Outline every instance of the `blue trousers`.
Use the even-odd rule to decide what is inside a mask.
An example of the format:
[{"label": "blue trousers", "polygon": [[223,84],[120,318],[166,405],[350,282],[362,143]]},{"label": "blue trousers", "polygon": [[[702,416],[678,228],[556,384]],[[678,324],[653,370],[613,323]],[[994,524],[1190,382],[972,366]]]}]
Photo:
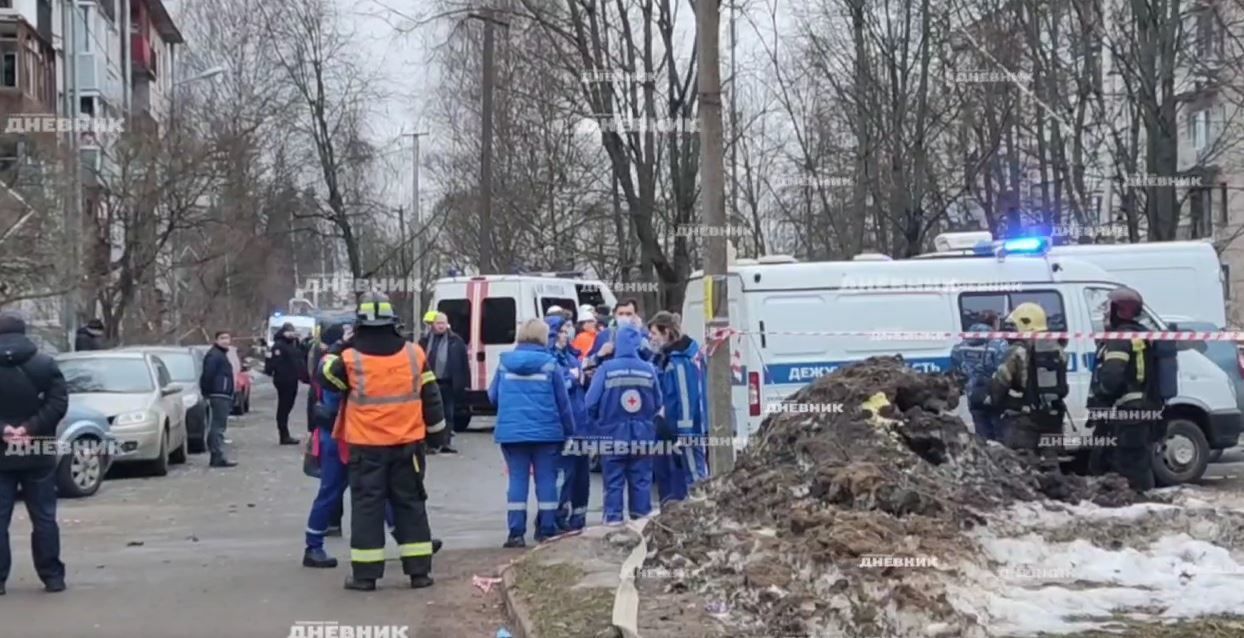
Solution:
[{"label": "blue trousers", "polygon": [[309,549],[322,548],[325,534],[341,503],[348,485],[348,475],[347,466],[340,460],[338,442],[323,431],[320,440],[320,485],[309,515],[306,532],[306,544]]},{"label": "blue trousers", "polygon": [[562,448],[562,443],[528,443],[524,444],[502,444],[501,448],[508,472],[507,511],[507,523],[510,538],[521,538],[525,536],[527,517],[527,504],[531,475],[534,469],[535,486],[538,507],[537,520],[538,538],[554,537],[557,533],[556,517],[558,506],[557,480]]},{"label": "blue trousers", "polygon": [[975,431],[977,435],[985,439],[1002,442],[1004,440],[1002,423],[999,415],[991,411],[972,409],[970,411]]},{"label": "blue trousers", "polygon": [[585,527],[591,485],[589,457],[585,454],[566,454],[561,456],[561,468],[563,479],[560,495],[558,513],[558,527],[562,529],[579,530]]},{"label": "blue trousers", "polygon": [[651,493],[654,470],[654,458],[650,455],[612,455],[602,455],[602,471],[605,485],[604,504],[604,523],[623,522],[624,490],[627,494],[626,505],[632,519],[647,516],[652,510]]},{"label": "blue trousers", "polygon": [[[348,486],[348,466],[340,460],[338,442],[325,432],[320,437],[320,485],[309,516],[306,531],[306,547],[312,549],[322,548],[327,530],[331,523],[340,523],[339,517],[335,522],[334,517],[339,515],[341,504]],[[389,529],[393,529],[394,523],[392,508],[386,505],[385,518]]]}]

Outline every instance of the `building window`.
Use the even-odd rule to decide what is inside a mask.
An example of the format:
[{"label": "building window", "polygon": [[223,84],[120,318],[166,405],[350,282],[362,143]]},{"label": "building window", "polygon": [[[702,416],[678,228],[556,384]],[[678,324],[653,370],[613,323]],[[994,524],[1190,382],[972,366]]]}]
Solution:
[{"label": "building window", "polygon": [[18,88],[19,76],[18,68],[19,62],[18,52],[15,50],[9,50],[6,48],[0,55],[2,55],[2,68],[0,68],[0,87],[7,88]]},{"label": "building window", "polygon": [[1199,152],[1204,150],[1208,144],[1209,110],[1202,110],[1195,113],[1194,120],[1193,143],[1194,149]]}]

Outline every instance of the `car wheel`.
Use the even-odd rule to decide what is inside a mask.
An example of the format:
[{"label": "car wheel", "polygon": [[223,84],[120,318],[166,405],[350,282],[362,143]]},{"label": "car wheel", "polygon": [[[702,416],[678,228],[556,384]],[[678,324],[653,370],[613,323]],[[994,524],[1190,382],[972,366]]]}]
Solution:
[{"label": "car wheel", "polygon": [[166,423],[163,433],[159,450],[156,459],[150,462],[150,473],[155,476],[165,476],[168,474],[169,462],[169,453],[168,449],[170,441],[170,436]]},{"label": "car wheel", "polygon": [[187,460],[187,451],[189,439],[188,433],[184,438],[180,446],[171,453],[169,460],[170,464],[184,464]]},{"label": "car wheel", "polygon": [[102,484],[105,472],[105,462],[100,453],[99,439],[89,436],[82,436],[70,442],[69,454],[62,458],[57,469],[57,485],[59,495],[71,498],[80,498],[90,496],[96,493]]},{"label": "car wheel", "polygon": [[1154,446],[1154,472],[1156,481],[1159,486],[1171,486],[1189,483],[1198,479],[1203,475],[1209,462],[1210,450],[1208,442],[1204,434],[1195,423],[1186,419],[1174,419],[1168,423],[1165,437]]}]

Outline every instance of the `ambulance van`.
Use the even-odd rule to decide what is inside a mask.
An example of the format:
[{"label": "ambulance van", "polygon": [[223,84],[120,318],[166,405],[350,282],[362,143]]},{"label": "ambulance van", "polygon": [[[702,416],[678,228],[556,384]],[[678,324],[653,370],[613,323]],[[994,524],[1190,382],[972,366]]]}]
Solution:
[{"label": "ambulance van", "polygon": [[467,403],[472,414],[490,414],[495,410],[486,395],[498,364],[500,354],[515,349],[517,328],[529,319],[542,318],[550,307],[555,306],[574,312],[583,304],[613,306],[618,300],[602,281],[582,278],[579,273],[544,273],[540,274],[471,276],[443,278],[435,282],[431,307],[447,315],[452,329],[467,343],[470,379],[467,385]]},{"label": "ambulance van", "polygon": [[[742,334],[729,342],[734,385],[733,400],[737,448],[761,425],[767,405],[776,404],[812,380],[843,365],[873,356],[901,354],[912,367],[931,372],[947,370],[953,341],[937,338],[922,341],[814,334],[818,332],[963,332],[989,311],[1003,317],[1021,303],[1036,302],[1046,310],[1051,331],[1102,331],[1106,295],[1120,284],[1102,268],[1076,258],[1050,256],[1044,240],[996,242],[987,253],[938,259],[894,261],[880,255],[860,255],[854,261],[798,263],[786,256],[736,261],[728,272],[730,325]],[[1167,437],[1156,449],[1155,475],[1165,485],[1194,481],[1203,474],[1212,450],[1234,446],[1241,432],[1242,416],[1226,374],[1190,343],[1180,347],[1179,395],[1168,403]],[[1068,345],[1069,416],[1065,427],[1068,437],[1088,435],[1086,406],[1095,347],[1091,340],[1072,340]],[[685,330],[696,339],[704,339],[704,273],[695,272],[688,283],[683,313]],[[1152,330],[1176,330],[1147,308],[1141,321]]]}]

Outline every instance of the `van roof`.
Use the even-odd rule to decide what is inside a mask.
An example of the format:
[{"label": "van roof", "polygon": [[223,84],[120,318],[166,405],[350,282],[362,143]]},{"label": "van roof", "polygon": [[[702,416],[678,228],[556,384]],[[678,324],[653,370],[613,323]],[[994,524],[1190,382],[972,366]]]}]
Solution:
[{"label": "van roof", "polygon": [[[1210,240],[1183,240],[1171,241],[1106,244],[1071,244],[1055,245],[1050,248],[1049,254],[1071,256],[1089,254],[1124,255],[1131,252],[1142,252],[1147,255],[1154,255],[1204,252],[1208,251],[1217,256],[1217,252]],[[970,248],[920,254],[912,258],[921,260],[932,259],[941,259],[959,256],[967,256],[973,254]]]},{"label": "van roof", "polygon": [[507,274],[503,275],[484,275],[449,277],[441,278],[436,281],[437,285],[448,283],[468,283],[472,281],[505,282],[560,282],[576,284],[601,283],[598,279],[574,277],[560,277],[552,275],[524,274]]},{"label": "van roof", "polygon": [[[1114,283],[1115,279],[1104,269],[1085,261],[1068,257],[1010,256],[1001,261],[996,258],[951,257],[935,260],[851,261],[814,262],[762,265],[732,264],[729,272],[742,278],[744,289],[797,289],[842,287],[852,281],[885,280],[894,281],[896,286],[906,281],[911,285],[926,285],[941,281],[960,283],[1032,283],[1072,281]],[[703,278],[703,271],[696,271],[689,279]]]}]

